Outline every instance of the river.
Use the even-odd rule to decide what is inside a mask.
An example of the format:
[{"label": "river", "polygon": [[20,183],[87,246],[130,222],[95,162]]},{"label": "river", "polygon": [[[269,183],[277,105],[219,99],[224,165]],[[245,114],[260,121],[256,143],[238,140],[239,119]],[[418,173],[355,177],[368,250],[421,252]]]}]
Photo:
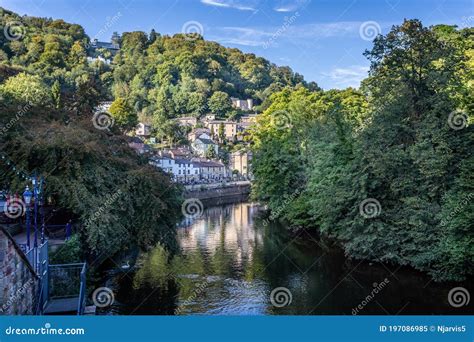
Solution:
[{"label": "river", "polygon": [[261,219],[258,205],[245,202],[206,208],[200,217],[183,223],[178,227],[177,238],[180,251],[172,257],[163,247],[158,246],[139,257],[135,266],[122,272],[109,274],[102,284],[113,289],[114,296],[113,305],[98,310],[102,314],[130,314],[149,315],[162,314],[261,315],[398,314],[468,314],[467,307],[455,308],[448,303],[448,293],[454,284],[439,284],[432,281],[426,275],[408,268],[356,261],[347,259],[339,249],[326,247],[305,230],[295,233],[278,224],[267,224]]}]

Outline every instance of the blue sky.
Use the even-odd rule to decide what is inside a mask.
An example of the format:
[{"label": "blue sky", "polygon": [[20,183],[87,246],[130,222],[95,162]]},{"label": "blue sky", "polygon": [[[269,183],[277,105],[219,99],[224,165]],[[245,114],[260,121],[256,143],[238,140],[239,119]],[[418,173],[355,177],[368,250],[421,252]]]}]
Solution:
[{"label": "blue sky", "polygon": [[474,26],[474,0],[278,0],[274,1],[262,0],[70,0],[0,0],[0,5],[17,13],[45,17],[62,18],[69,22],[81,24],[89,36],[108,41],[113,31],[120,32],[138,30],[148,32],[153,28],[164,35],[186,31],[202,33],[205,38],[264,57],[279,65],[289,65],[294,70],[304,75],[307,80],[316,82],[325,89],[357,86],[366,75],[368,63],[362,52],[372,46],[371,40],[374,32],[386,33],[392,25],[401,23],[404,18],[419,18],[427,26],[441,23],[455,24],[461,27]]}]

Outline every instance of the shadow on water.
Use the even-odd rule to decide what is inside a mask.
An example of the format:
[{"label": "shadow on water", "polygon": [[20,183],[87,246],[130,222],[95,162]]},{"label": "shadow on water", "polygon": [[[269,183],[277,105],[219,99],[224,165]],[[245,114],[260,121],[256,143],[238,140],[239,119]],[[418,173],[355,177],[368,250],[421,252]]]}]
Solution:
[{"label": "shadow on water", "polygon": [[260,315],[277,314],[303,315],[342,314],[468,314],[468,305],[456,309],[448,303],[448,292],[455,286],[463,286],[471,290],[466,284],[439,284],[432,281],[427,276],[412,269],[348,260],[339,249],[331,248],[324,245],[307,232],[292,233],[279,224],[271,223],[267,225],[259,218],[259,207],[255,204],[246,202],[235,204],[223,204],[207,207],[199,218],[185,221],[178,227],[177,236],[179,251],[172,255],[159,245],[138,258],[136,267],[128,272],[110,275],[102,283],[114,290],[115,300],[113,306],[99,310],[105,314],[169,315],[176,314]]}]

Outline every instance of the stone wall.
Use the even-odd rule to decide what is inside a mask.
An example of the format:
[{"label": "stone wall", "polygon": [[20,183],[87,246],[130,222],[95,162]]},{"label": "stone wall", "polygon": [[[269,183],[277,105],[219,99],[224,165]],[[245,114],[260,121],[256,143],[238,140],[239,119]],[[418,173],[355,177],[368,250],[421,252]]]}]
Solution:
[{"label": "stone wall", "polygon": [[213,199],[225,197],[231,197],[235,196],[248,195],[251,190],[250,182],[249,184],[233,185],[225,185],[217,188],[205,189],[207,188],[198,189],[200,188],[190,190],[189,188],[185,193],[185,198],[196,198],[202,200],[209,199]]},{"label": "stone wall", "polygon": [[0,315],[31,315],[35,313],[37,292],[38,291],[39,281],[33,269],[24,254],[8,232],[4,228],[0,226]]}]

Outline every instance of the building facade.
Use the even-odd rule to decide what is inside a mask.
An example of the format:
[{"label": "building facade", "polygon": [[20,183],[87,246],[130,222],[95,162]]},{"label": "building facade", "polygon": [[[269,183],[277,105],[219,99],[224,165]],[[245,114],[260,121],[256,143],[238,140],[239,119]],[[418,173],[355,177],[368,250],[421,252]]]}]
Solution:
[{"label": "building facade", "polygon": [[244,111],[249,111],[253,109],[253,101],[252,99],[248,99],[244,100],[236,98],[231,98],[232,103],[233,107]]},{"label": "building facade", "polygon": [[214,137],[218,137],[219,133],[220,127],[223,127],[224,136],[226,140],[232,141],[236,139],[239,128],[238,127],[238,123],[236,122],[231,121],[215,120],[211,120],[213,121],[209,121],[205,122],[205,126],[209,129],[211,133]]},{"label": "building facade", "polygon": [[151,133],[151,126],[140,122],[137,126],[135,133],[137,136],[144,137],[149,137]]},{"label": "building facade", "polygon": [[232,152],[229,161],[229,167],[232,172],[238,172],[238,175],[242,176],[246,178],[251,178],[251,166],[250,168],[252,157],[252,153],[249,151],[245,151],[241,150],[243,151]]},{"label": "building facade", "polygon": [[194,152],[199,156],[204,157],[210,148],[211,149],[213,150],[215,155],[217,156],[218,154],[218,145],[212,140],[208,138],[203,137],[199,137],[193,141],[191,145]]}]

